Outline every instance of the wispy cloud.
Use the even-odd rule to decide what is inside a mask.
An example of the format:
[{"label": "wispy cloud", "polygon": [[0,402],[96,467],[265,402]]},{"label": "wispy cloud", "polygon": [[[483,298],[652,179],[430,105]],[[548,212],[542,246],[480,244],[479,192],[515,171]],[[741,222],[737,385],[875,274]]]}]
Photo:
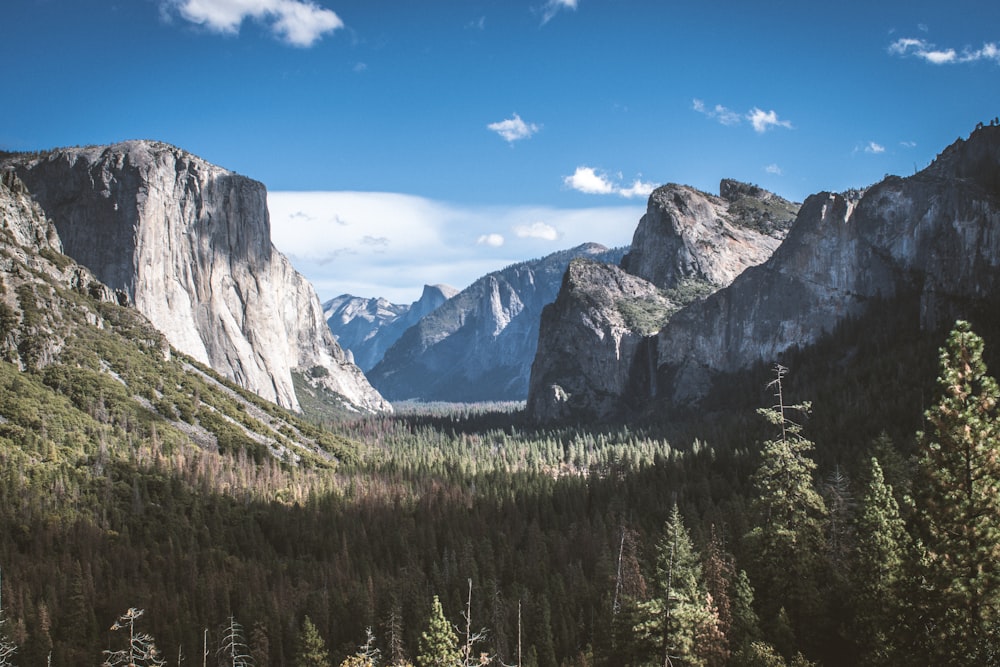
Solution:
[{"label": "wispy cloud", "polygon": [[568,187],[583,193],[604,195],[613,194],[627,198],[642,197],[648,196],[655,188],[654,184],[644,182],[636,178],[631,185],[624,186],[619,183],[621,174],[615,179],[589,166],[578,166],[572,175],[564,177],[564,184]]},{"label": "wispy cloud", "polygon": [[692,109],[727,126],[734,126],[739,125],[746,121],[750,123],[756,132],[762,133],[774,127],[780,127],[791,129],[792,125],[790,121],[780,119],[774,110],[765,111],[757,107],[752,108],[747,114],[741,114],[720,104],[710,108],[702,100],[695,98],[692,104]]},{"label": "wispy cloud", "polygon": [[505,239],[501,234],[495,233],[488,234],[482,235],[477,239],[477,244],[482,245],[486,245],[492,247],[500,247],[504,245]]},{"label": "wispy cloud", "polygon": [[544,25],[554,18],[561,10],[567,9],[576,10],[578,5],[578,0],[548,0],[540,9],[542,16],[542,25]]},{"label": "wispy cloud", "polygon": [[538,125],[533,123],[525,123],[517,113],[514,113],[512,118],[501,121],[488,124],[487,129],[495,132],[501,136],[504,140],[510,143],[528,138],[537,133],[542,128]]},{"label": "wispy cloud", "polygon": [[783,171],[779,165],[773,163],[764,167],[764,171],[769,174],[776,175],[783,175]]},{"label": "wispy cloud", "polygon": [[772,110],[766,112],[759,108],[754,107],[747,116],[748,119],[756,132],[762,133],[773,127],[782,127],[788,129],[792,127],[790,121],[779,119],[776,112]]},{"label": "wispy cloud", "polygon": [[269,192],[268,199],[273,243],[315,287],[323,300],[344,293],[367,297],[382,296],[396,303],[409,303],[417,299],[424,284],[446,283],[462,289],[481,276],[514,263],[591,241],[612,247],[628,244],[645,207],[632,204],[571,209],[533,206],[483,206],[472,204],[456,204],[407,195],[372,192]]},{"label": "wispy cloud", "polygon": [[966,47],[959,51],[954,48],[940,48],[925,39],[907,37],[898,39],[888,47],[888,52],[893,55],[904,57],[916,57],[932,64],[939,65],[968,63],[980,61],[992,61],[1000,66],[1000,45],[996,42],[985,42],[981,48],[977,49]]},{"label": "wispy cloud", "polygon": [[864,152],[872,154],[880,154],[885,152],[886,148],[882,145],[874,141],[869,141],[867,145],[864,148]]},{"label": "wispy cloud", "polygon": [[710,109],[706,107],[703,101],[699,99],[693,99],[693,108],[694,110],[716,120],[723,125],[738,125],[744,120],[742,115],[719,104]]},{"label": "wispy cloud", "polygon": [[535,222],[529,225],[517,225],[512,229],[518,238],[530,238],[551,241],[555,241],[559,239],[559,232],[553,227],[543,222]]},{"label": "wispy cloud", "polygon": [[309,0],[160,0],[162,9],[168,13],[176,12],[181,18],[216,32],[227,34],[237,34],[244,20],[251,19],[266,25],[282,41],[297,47],[310,47],[326,34],[343,27],[343,22],[336,13]]}]

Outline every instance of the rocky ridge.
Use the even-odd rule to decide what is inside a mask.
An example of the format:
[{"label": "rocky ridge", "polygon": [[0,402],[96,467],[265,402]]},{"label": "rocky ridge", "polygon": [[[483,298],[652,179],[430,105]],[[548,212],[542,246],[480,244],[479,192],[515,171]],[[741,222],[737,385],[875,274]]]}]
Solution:
[{"label": "rocky ridge", "polygon": [[949,326],[957,319],[995,310],[1000,292],[1000,138],[1000,127],[986,126],[948,147],[927,169],[907,178],[891,176],[863,191],[815,194],[807,199],[785,241],[766,263],[746,271],[726,289],[681,311],[658,333],[659,395],[670,404],[692,403],[703,397],[720,375],[779,360],[786,350],[814,345],[847,318],[862,316],[875,306],[886,312],[902,299],[917,300],[920,329],[933,332]]},{"label": "rocky ridge", "polygon": [[210,164],[182,150],[159,142],[133,141],[113,145],[55,150],[40,156],[10,156],[5,159],[54,225],[64,253],[91,270],[98,280],[126,300],[163,332],[171,345],[255,393],[288,408],[299,409],[292,373],[343,398],[346,407],[366,411],[391,409],[334,341],[313,288],[271,244],[264,185]]},{"label": "rocky ridge", "polygon": [[346,294],[333,298],[323,304],[324,316],[337,341],[363,371],[367,372],[381,360],[386,350],[394,344],[407,329],[432,312],[457,293],[458,289],[445,285],[425,285],[421,297],[410,305],[394,304],[383,298],[367,299]]},{"label": "rocky ridge", "polygon": [[654,190],[635,232],[630,252],[621,260],[621,267],[601,268],[572,264],[555,303],[543,313],[538,348],[531,374],[527,413],[535,421],[600,420],[619,415],[645,399],[655,384],[656,332],[682,307],[730,284],[743,271],[766,260],[782,242],[799,206],[758,187],[726,179],[721,183],[719,197],[683,185],[669,184]]}]

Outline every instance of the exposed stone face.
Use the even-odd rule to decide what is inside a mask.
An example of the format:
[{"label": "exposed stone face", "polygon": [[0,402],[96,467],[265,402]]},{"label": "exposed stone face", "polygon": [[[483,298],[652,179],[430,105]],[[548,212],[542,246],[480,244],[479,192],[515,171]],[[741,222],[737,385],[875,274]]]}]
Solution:
[{"label": "exposed stone face", "polygon": [[921,326],[928,330],[948,326],[958,317],[968,316],[968,307],[997,302],[1000,282],[1000,127],[984,127],[948,148],[929,168],[909,178],[890,177],[864,191],[839,195],[824,193],[808,198],[785,242],[764,265],[747,270],[726,289],[677,313],[659,334],[660,388],[667,400],[685,404],[703,397],[717,374],[741,370],[759,362],[772,362],[791,346],[808,347],[846,318],[866,311],[873,302],[888,308],[896,297],[915,294],[921,304]]},{"label": "exposed stone face", "polygon": [[637,359],[648,359],[645,355],[656,350],[655,339],[637,330],[625,306],[641,303],[649,310],[667,313],[676,306],[648,281],[631,275],[616,266],[579,258],[571,262],[566,272],[556,301],[545,307],[542,316],[539,349],[531,369],[531,385],[526,411],[536,421],[547,422],[574,420],[597,421],[621,414],[623,397],[648,390],[649,372],[644,375],[641,368],[634,368]]},{"label": "exposed stone face", "polygon": [[727,180],[719,187],[725,197],[717,197],[686,186],[670,184],[657,189],[649,198],[647,210],[636,230],[630,252],[622,260],[620,269],[572,264],[555,305],[546,311],[540,329],[538,349],[532,371],[527,409],[528,416],[537,421],[591,421],[623,415],[655,394],[656,333],[682,305],[729,284],[738,274],[768,258],[783,238],[799,206],[752,185]]},{"label": "exposed stone face", "polygon": [[481,278],[408,329],[369,374],[372,383],[386,396],[393,400],[410,399],[452,401],[523,400],[527,394],[531,362],[537,346],[539,321],[543,307],[555,299],[564,271],[572,258],[584,256],[621,256],[597,244],[589,244],[540,259],[515,265]]},{"label": "exposed stone face", "polygon": [[459,291],[447,285],[425,285],[420,299],[408,305],[394,304],[383,298],[366,299],[345,294],[323,303],[324,312],[328,325],[342,348],[352,356],[354,361],[366,373],[381,360],[387,349],[393,345],[407,329],[432,312]]},{"label": "exposed stone face", "polygon": [[622,262],[622,268],[663,288],[672,288],[685,279],[695,279],[719,286],[727,285],[748,267],[758,264],[767,259],[779,244],[799,207],[755,186],[725,180],[720,189],[727,197],[716,197],[687,186],[671,184],[659,188],[650,195],[646,213],[640,221],[633,238],[632,249]]},{"label": "exposed stone face", "polygon": [[320,365],[328,374],[316,380],[360,410],[381,410],[389,407],[333,340],[313,289],[271,245],[264,185],[217,167],[179,149],[158,142],[134,141],[115,145],[58,150],[40,158],[11,161],[19,176],[55,225],[66,254],[87,267],[111,289],[118,290],[166,336],[170,344],[263,397],[295,410],[299,407],[292,382],[292,371],[306,373]]}]

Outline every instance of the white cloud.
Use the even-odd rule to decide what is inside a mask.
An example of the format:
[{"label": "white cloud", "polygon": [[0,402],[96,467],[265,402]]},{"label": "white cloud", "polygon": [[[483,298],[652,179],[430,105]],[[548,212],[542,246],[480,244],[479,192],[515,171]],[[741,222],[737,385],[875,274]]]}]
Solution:
[{"label": "white cloud", "polygon": [[880,154],[885,152],[885,147],[879,144],[874,141],[869,141],[869,143],[865,146],[864,151],[871,154]]},{"label": "white cloud", "polygon": [[749,120],[756,132],[762,133],[773,127],[782,127],[790,129],[792,126],[790,122],[786,120],[780,120],[774,110],[766,112],[759,108],[754,107],[747,116],[747,120]]},{"label": "white cloud", "polygon": [[496,132],[505,140],[509,143],[531,137],[540,130],[540,126],[533,123],[525,123],[517,113],[514,113],[512,118],[497,122],[487,125],[487,129]]},{"label": "white cloud", "polygon": [[548,0],[545,5],[541,7],[542,21],[543,25],[550,21],[560,10],[567,9],[576,10],[578,5],[578,0]]},{"label": "white cloud", "polygon": [[760,134],[773,127],[779,127],[792,128],[791,122],[784,120],[780,120],[774,110],[766,112],[756,106],[744,115],[717,103],[712,109],[708,108],[702,100],[695,98],[692,105],[693,110],[717,121],[722,125],[731,126],[740,125],[745,120],[750,122],[753,127]]},{"label": "white cloud", "polygon": [[516,236],[520,238],[531,238],[549,241],[556,241],[559,237],[558,231],[553,227],[543,222],[538,221],[528,225],[516,225],[513,229]]},{"label": "white cloud", "polygon": [[643,182],[639,179],[634,180],[630,186],[621,186],[617,181],[621,179],[621,175],[615,180],[591,167],[585,166],[579,166],[572,175],[564,177],[564,184],[570,188],[586,194],[614,194],[625,198],[644,197],[649,195],[655,188],[655,184]]},{"label": "white cloud", "polygon": [[643,197],[647,197],[652,193],[656,186],[654,184],[644,182],[637,178],[630,187],[624,188],[618,188],[617,193],[626,198]]},{"label": "white cloud", "polygon": [[902,141],[901,140],[900,145],[906,148],[915,148],[918,144],[914,141]]},{"label": "white cloud", "polygon": [[[360,192],[269,192],[268,197],[273,243],[315,287],[323,300],[345,293],[366,297],[382,296],[395,303],[409,303],[419,298],[423,284],[445,283],[461,289],[483,275],[509,265],[591,241],[611,247],[629,244],[645,206],[625,205],[570,209],[534,206],[499,206],[461,205],[392,193]],[[491,233],[503,238],[503,246],[488,245]]]},{"label": "white cloud", "polygon": [[289,44],[301,47],[310,47],[324,35],[343,27],[343,22],[333,11],[320,6],[311,0],[161,0],[161,6],[168,10],[175,10],[183,19],[220,33],[237,34],[244,20],[251,19],[267,25],[277,37]]},{"label": "white cloud", "polygon": [[740,124],[743,119],[742,115],[719,104],[715,105],[713,109],[708,109],[702,100],[698,99],[694,99],[692,108],[696,111],[716,120],[720,123],[728,126]]},{"label": "white cloud", "polygon": [[505,240],[502,235],[495,233],[488,234],[482,235],[477,239],[477,244],[482,245],[486,245],[492,247],[500,247],[504,245]]},{"label": "white cloud", "polygon": [[993,42],[987,42],[979,49],[973,49],[966,47],[960,52],[953,48],[947,48],[941,49],[926,40],[908,37],[898,39],[887,48],[890,54],[902,57],[916,57],[936,65],[968,63],[984,60],[993,62],[1000,65],[1000,44]]},{"label": "white cloud", "polygon": [[564,178],[564,184],[575,190],[588,194],[612,194],[615,190],[614,185],[604,176],[597,173],[592,167],[581,166],[576,168],[574,174]]},{"label": "white cloud", "polygon": [[782,175],[783,171],[779,165],[773,163],[768,165],[764,169],[766,173],[774,175]]}]

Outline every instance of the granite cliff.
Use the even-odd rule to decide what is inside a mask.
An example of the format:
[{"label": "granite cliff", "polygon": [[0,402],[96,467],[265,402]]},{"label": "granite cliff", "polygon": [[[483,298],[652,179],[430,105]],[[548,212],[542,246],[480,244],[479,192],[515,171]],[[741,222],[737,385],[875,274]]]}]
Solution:
[{"label": "granite cliff", "polygon": [[907,178],[891,176],[861,192],[815,194],[807,199],[785,241],[767,262],[742,274],[730,287],[679,312],[658,334],[658,390],[662,399],[671,404],[691,403],[703,398],[720,375],[741,371],[756,364],[777,362],[789,348],[809,348],[847,319],[872,314],[872,307],[886,314],[904,300],[916,301],[920,330],[936,332],[951,326],[954,320],[996,311],[1000,288],[1000,125],[979,128],[966,140],[959,139],[924,170]]},{"label": "granite cliff", "polygon": [[299,408],[292,374],[339,397],[350,410],[381,410],[390,408],[334,341],[313,288],[271,244],[264,185],[213,165],[182,150],[159,142],[132,141],[114,145],[56,150],[39,156],[9,156],[5,161],[55,226],[63,251],[148,318],[171,345],[263,397],[294,410]]},{"label": "granite cliff", "polygon": [[[607,305],[592,314],[595,291],[605,303],[620,302],[621,278],[606,271],[567,281],[557,301],[560,311],[545,313],[528,406],[529,415],[540,421],[616,418],[657,406],[666,408],[697,405],[734,375],[781,362],[786,354],[806,355],[832,339],[840,328],[860,321],[879,328],[880,339],[925,334],[939,337],[960,317],[994,330],[1000,294],[1000,126],[982,126],[944,150],[927,168],[907,178],[891,176],[865,190],[814,194],[805,200],[780,245],[761,262],[761,253],[710,268],[703,261],[716,262],[743,244],[734,233],[723,233],[729,250],[721,251],[717,240],[703,242],[704,222],[718,214],[717,202],[675,185],[654,194],[623,268],[666,285],[667,281],[718,280],[708,293],[682,302],[679,309],[659,308],[665,316],[655,336],[632,346],[632,357],[620,344],[596,360],[582,353],[610,335]],[[840,341],[836,358],[847,367],[854,354],[851,341]],[[666,212],[659,237],[649,233],[654,208]],[[783,234],[764,219],[742,226],[760,232],[771,228]],[[724,182],[722,192],[748,192],[747,187]],[[770,207],[775,201],[758,191],[756,200]],[[679,296],[676,287],[662,291],[661,296]],[[686,226],[675,223],[687,217],[692,223]],[[613,384],[599,378],[615,377]]]},{"label": "granite cliff", "polygon": [[554,304],[543,313],[537,352],[532,369],[526,414],[536,421],[595,420],[623,414],[631,407],[642,403],[655,382],[656,332],[681,308],[729,284],[748,267],[764,262],[781,242],[799,206],[752,185],[724,179],[718,197],[683,185],[669,184],[654,191],[635,232],[631,248],[618,267],[600,267],[573,262]]},{"label": "granite cliff", "polygon": [[408,329],[368,374],[372,384],[390,400],[458,401],[523,400],[527,394],[531,363],[537,346],[540,316],[543,308],[554,300],[567,267],[573,258],[588,257],[617,262],[621,259],[622,250],[610,250],[597,244],[585,244],[574,249],[558,252],[538,260],[520,263],[482,277]]},{"label": "granite cliff", "polygon": [[331,299],[323,304],[324,316],[330,328],[341,347],[352,356],[354,362],[365,372],[373,368],[383,357],[387,349],[393,345],[407,329],[432,312],[457,293],[456,289],[446,285],[425,285],[420,299],[408,305],[394,304],[383,298],[373,298],[367,299],[346,294]]}]

